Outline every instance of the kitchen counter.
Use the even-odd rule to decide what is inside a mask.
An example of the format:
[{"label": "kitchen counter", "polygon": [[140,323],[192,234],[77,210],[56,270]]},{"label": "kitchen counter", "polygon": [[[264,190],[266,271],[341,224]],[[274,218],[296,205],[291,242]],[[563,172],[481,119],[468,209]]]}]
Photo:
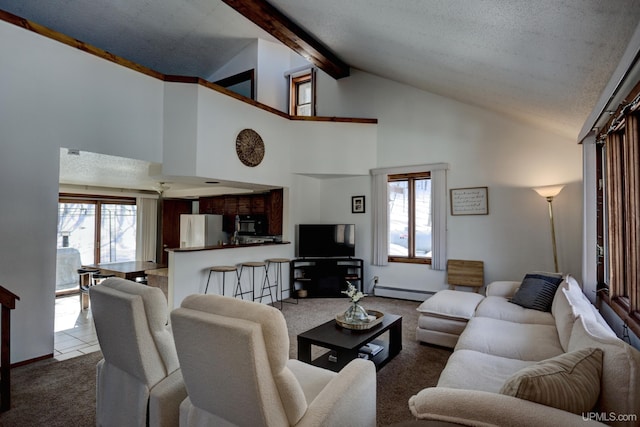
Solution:
[{"label": "kitchen counter", "polygon": [[[294,246],[288,241],[278,242],[250,243],[234,245],[218,245],[198,247],[166,249],[168,256],[168,304],[171,309],[179,307],[183,299],[189,295],[196,294],[202,294],[207,288],[210,268],[214,266],[237,266],[245,262],[262,262],[271,258],[292,258],[294,254]],[[212,275],[207,293],[217,294],[221,293],[220,275]],[[251,289],[250,284],[253,274],[244,273],[241,279],[243,289]],[[255,275],[256,290],[258,292],[263,281],[263,273],[261,268]],[[233,296],[235,286],[226,286],[225,295]],[[285,297],[289,297],[287,292]]]},{"label": "kitchen counter", "polygon": [[201,251],[243,248],[261,246],[284,245],[292,243],[287,241],[280,242],[271,242],[255,243],[229,244],[206,246],[196,247],[174,248],[168,248],[164,251],[171,252],[184,252]]}]

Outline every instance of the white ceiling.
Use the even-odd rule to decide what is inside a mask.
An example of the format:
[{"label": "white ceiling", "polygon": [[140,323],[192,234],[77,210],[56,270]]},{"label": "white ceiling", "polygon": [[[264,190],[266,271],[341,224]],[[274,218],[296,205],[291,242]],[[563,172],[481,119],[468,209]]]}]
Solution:
[{"label": "white ceiling", "polygon": [[[634,0],[351,0],[270,0],[273,5],[319,40],[352,67],[441,95],[513,116],[574,139],[600,96],[640,20],[640,1]],[[166,74],[208,77],[255,38],[273,39],[219,0],[19,0],[0,0],[0,8]]]},{"label": "white ceiling", "polygon": [[74,149],[60,148],[60,191],[64,193],[100,193],[107,187],[110,193],[116,192],[130,194],[131,190],[155,193],[164,197],[192,198],[217,194],[236,194],[241,193],[264,192],[275,187],[271,186],[225,181],[212,181],[206,178],[190,177],[174,177],[161,175],[161,165],[145,161],[76,150]]}]

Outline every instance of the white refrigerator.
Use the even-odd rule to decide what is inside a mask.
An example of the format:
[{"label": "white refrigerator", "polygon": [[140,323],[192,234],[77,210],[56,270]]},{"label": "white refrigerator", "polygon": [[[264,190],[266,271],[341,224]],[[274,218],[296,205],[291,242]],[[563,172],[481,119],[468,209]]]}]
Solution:
[{"label": "white refrigerator", "polygon": [[180,248],[211,246],[226,242],[226,234],[223,230],[223,215],[199,214],[182,214],[180,217]]}]

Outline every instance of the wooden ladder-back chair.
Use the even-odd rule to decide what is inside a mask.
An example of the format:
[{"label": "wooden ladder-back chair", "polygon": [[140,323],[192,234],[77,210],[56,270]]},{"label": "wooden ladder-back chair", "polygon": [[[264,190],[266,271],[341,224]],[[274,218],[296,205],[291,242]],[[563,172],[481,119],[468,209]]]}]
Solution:
[{"label": "wooden ladder-back chair", "polygon": [[473,287],[477,294],[484,284],[484,274],[483,261],[461,260],[457,260],[449,259],[447,262],[447,283],[450,289],[454,289],[457,286]]}]

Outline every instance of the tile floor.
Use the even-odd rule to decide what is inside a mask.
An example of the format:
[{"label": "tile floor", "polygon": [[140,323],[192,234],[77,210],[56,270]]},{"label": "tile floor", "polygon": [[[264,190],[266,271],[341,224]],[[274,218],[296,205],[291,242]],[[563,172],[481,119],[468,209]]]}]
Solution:
[{"label": "tile floor", "polygon": [[63,360],[94,352],[100,350],[90,309],[82,311],[80,307],[80,295],[72,295],[70,296],[58,297],[55,301],[55,315],[54,358],[58,360]]}]

